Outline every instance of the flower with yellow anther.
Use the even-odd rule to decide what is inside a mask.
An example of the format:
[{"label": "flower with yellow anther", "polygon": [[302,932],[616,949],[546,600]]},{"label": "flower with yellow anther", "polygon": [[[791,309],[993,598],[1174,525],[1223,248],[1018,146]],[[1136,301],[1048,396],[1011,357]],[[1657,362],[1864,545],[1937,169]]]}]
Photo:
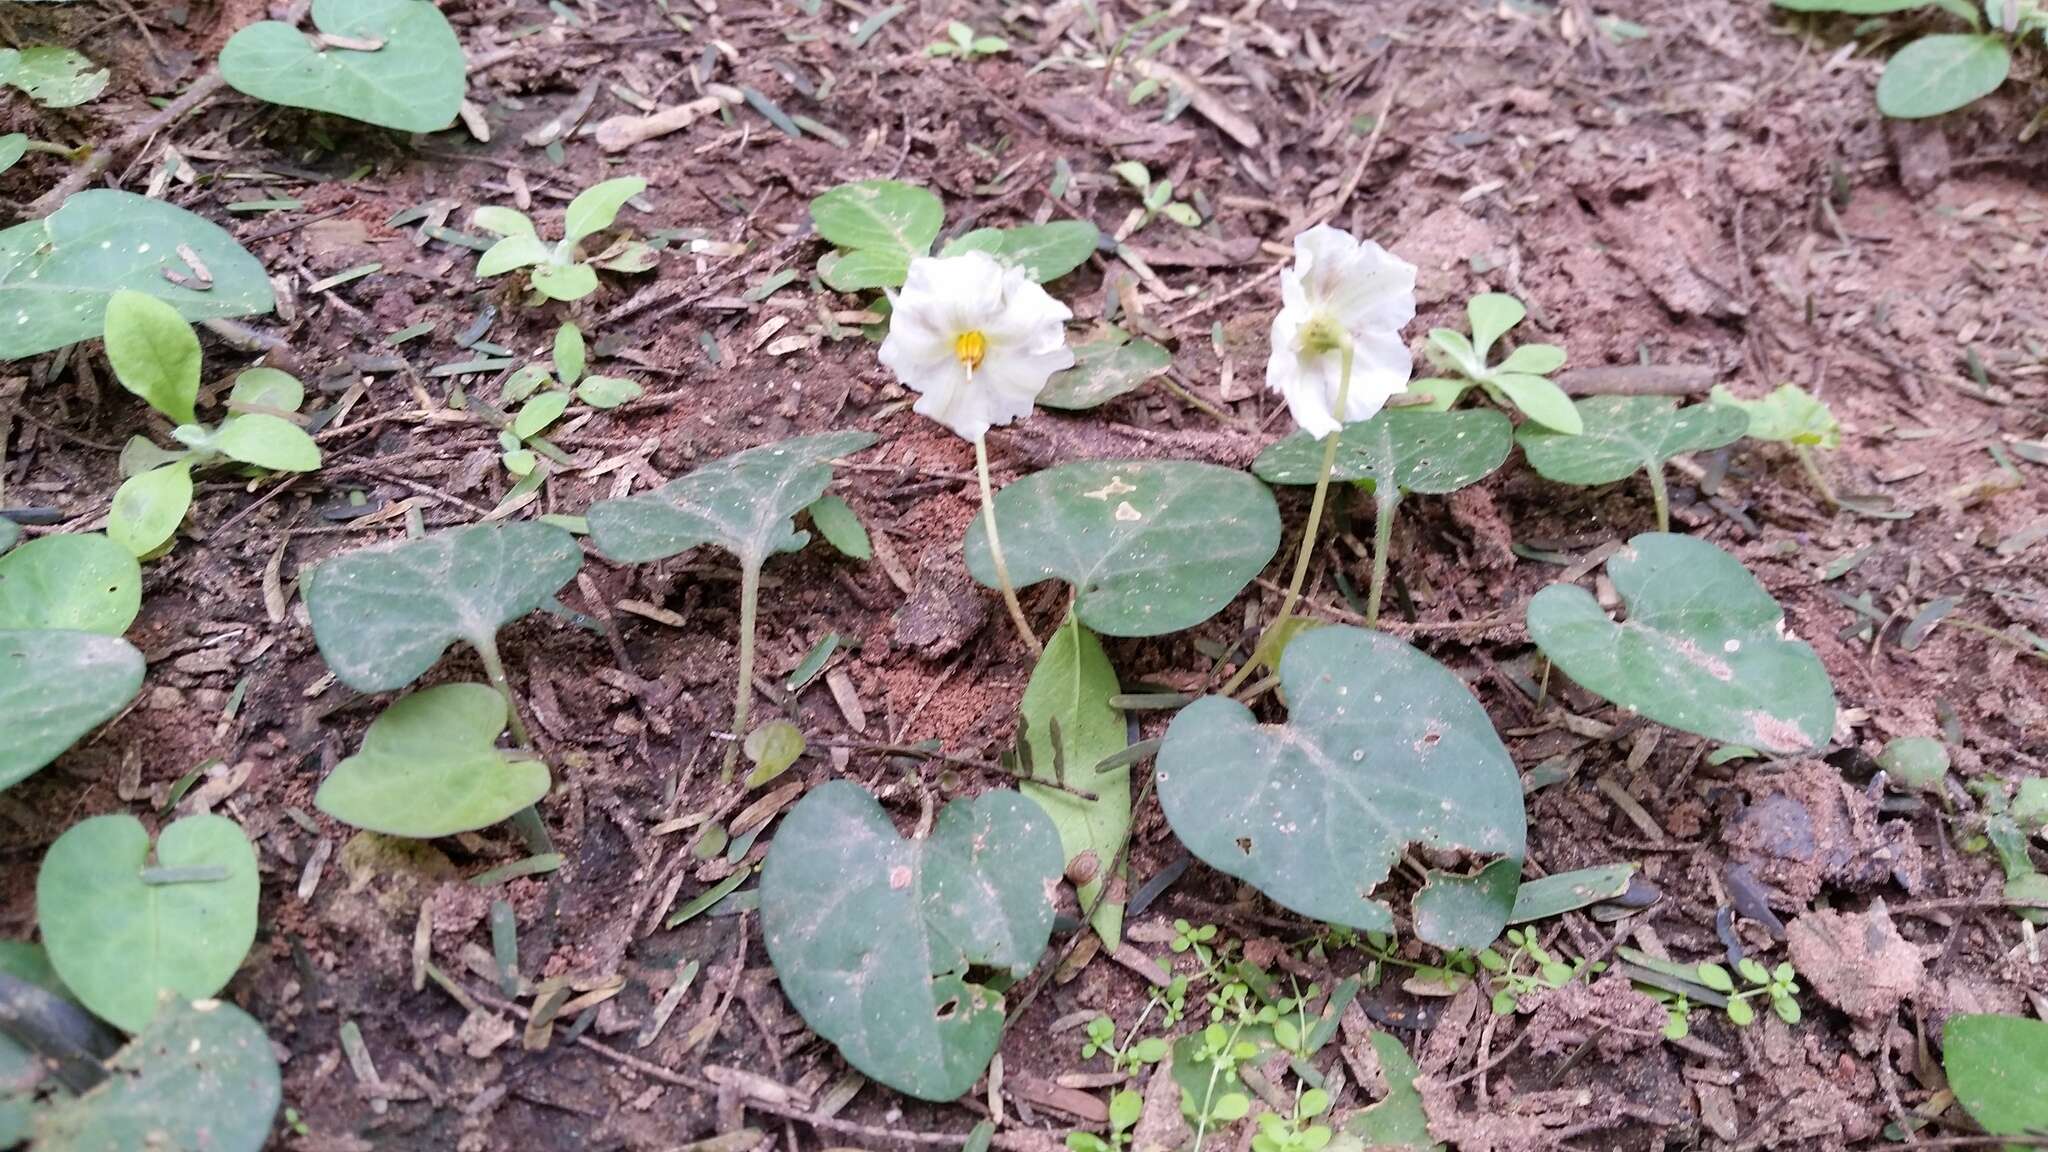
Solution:
[{"label": "flower with yellow anther", "polygon": [[1072,313],[1031,280],[1025,269],[1006,267],[985,252],[971,252],[960,256],[913,259],[902,289],[893,295],[890,330],[880,349],[879,360],[919,397],[912,408],[974,443],[991,555],[1012,620],[1033,650],[1039,647],[1010,584],[995,520],[985,437],[989,429],[1027,415],[1053,373],[1073,366],[1075,356],[1065,343],[1065,325]]}]

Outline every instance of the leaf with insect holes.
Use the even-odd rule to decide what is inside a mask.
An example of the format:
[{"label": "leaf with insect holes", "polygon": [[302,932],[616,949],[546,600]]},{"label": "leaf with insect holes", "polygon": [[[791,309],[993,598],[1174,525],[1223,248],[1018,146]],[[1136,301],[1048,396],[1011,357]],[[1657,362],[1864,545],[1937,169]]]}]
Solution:
[{"label": "leaf with insect holes", "polygon": [[[164,300],[188,320],[270,312],[275,298],[266,271],[228,233],[201,217],[158,200],[110,189],[92,189],[72,195],[52,216],[0,230],[0,360],[14,360],[102,335],[108,299],[125,288]],[[179,252],[182,247],[194,254],[211,278],[211,288],[200,289],[198,273]]]},{"label": "leaf with insect holes", "polygon": [[1134,340],[1123,330],[1111,327],[1101,337],[1073,346],[1074,363],[1071,368],[1054,373],[1037,399],[1039,406],[1064,410],[1087,410],[1134,390],[1146,381],[1169,371],[1173,357],[1164,347],[1145,339]]},{"label": "leaf with insect holes", "polygon": [[1116,674],[1097,637],[1070,615],[1044,648],[1024,692],[1020,708],[1033,779],[1059,782],[1061,770],[1066,787],[1093,794],[1093,800],[1044,784],[1023,783],[1020,789],[1046,809],[1060,835],[1070,880],[1079,868],[1089,874],[1075,888],[1081,910],[1095,909],[1091,924],[1107,948],[1114,950],[1120,940],[1124,903],[1102,899],[1102,889],[1129,833],[1131,818],[1130,771],[1127,764],[1100,770],[1100,762],[1126,750],[1128,733],[1123,714],[1109,702],[1120,690]]},{"label": "leaf with insect holes", "polygon": [[434,132],[453,125],[466,93],[467,61],[452,27],[431,0],[314,0],[310,13],[320,33],[347,43],[322,42],[281,21],[262,21],[240,29],[221,50],[218,65],[223,80],[238,91],[273,104],[325,112],[405,132]]},{"label": "leaf with insect holes", "polygon": [[[1481,409],[1441,412],[1398,409],[1384,410],[1370,419],[1343,426],[1331,479],[1361,482],[1375,492],[1390,488],[1401,493],[1441,494],[1456,491],[1490,475],[1504,463],[1512,447],[1513,431],[1508,417],[1496,411]],[[1320,475],[1326,442],[1300,431],[1266,449],[1253,464],[1254,473],[1270,484],[1315,485]]]},{"label": "leaf with insect holes", "polygon": [[48,849],[36,881],[37,918],[51,963],[68,988],[87,1009],[128,1032],[139,1032],[155,1015],[160,991],[192,998],[212,996],[234,975],[255,939],[259,881],[254,850],[238,824],[211,813],[189,816],[165,826],[152,847],[150,834],[134,816],[119,814],[90,818],[70,828]]},{"label": "leaf with insect holes", "polygon": [[343,760],[320,786],[314,802],[321,811],[350,826],[391,836],[430,839],[489,827],[534,804],[546,795],[552,783],[547,765],[529,756],[501,749],[496,744],[508,721],[507,701],[495,688],[479,683],[452,683],[421,690],[397,700],[371,723],[358,753]]},{"label": "leaf with insect holes", "polygon": [[834,290],[847,292],[876,287],[892,287],[902,285],[911,259],[927,255],[943,224],[944,208],[938,196],[924,188],[893,180],[872,180],[835,186],[812,200],[809,210],[818,235],[844,251],[829,267],[821,264],[821,275]]},{"label": "leaf with insect holes", "polygon": [[154,297],[127,289],[115,292],[106,305],[104,341],[108,359],[121,385],[177,424],[195,423],[195,407],[201,372],[201,347],[192,326],[170,305]]},{"label": "leaf with insect holes", "polygon": [[132,553],[102,535],[68,533],[38,538],[0,556],[0,630],[73,630],[117,637],[126,631],[140,610],[141,569]]},{"label": "leaf with insect holes", "polygon": [[1828,744],[1834,728],[1836,703],[1826,671],[1813,648],[1785,633],[1782,609],[1736,558],[1707,542],[1682,535],[1645,532],[1607,562],[1607,573],[1628,611],[1624,622],[1611,620],[1589,591],[1558,583],[1539,591],[1527,608],[1529,635],[1556,666],[1587,690],[1661,724],[1713,740],[1784,754],[1814,751]]},{"label": "leaf with insect holes", "polygon": [[466,641],[482,652],[495,652],[496,631],[546,604],[579,570],[583,556],[574,536],[561,527],[539,522],[501,522],[467,526],[393,544],[356,550],[320,563],[306,581],[304,598],[320,653],[340,680],[363,693],[403,688],[429,670],[455,641]]},{"label": "leaf with insect holes", "polygon": [[0,630],[0,791],[12,786],[63,754],[74,742],[120,712],[140,691],[146,669],[141,653],[123,639],[94,632],[48,629]]},{"label": "leaf with insect holes", "polygon": [[[1944,1071],[1957,1100],[1984,1131],[1995,1136],[2021,1136],[2048,1130],[2048,1094],[2041,1090],[2048,1081],[2048,1022],[2015,1016],[1982,1014],[1952,1016],[1943,1028]],[[2023,1145],[2006,1145],[2010,1151]]]},{"label": "leaf with insect holes", "polygon": [[831,461],[869,447],[876,439],[871,433],[850,431],[795,438],[748,450],[708,464],[649,493],[596,503],[586,512],[592,539],[606,556],[621,563],[643,563],[667,558],[708,543],[730,552],[744,564],[758,565],[773,553],[795,551],[808,542],[808,533],[796,530],[791,518],[821,497],[832,476]]},{"label": "leaf with insect holes", "polygon": [[1653,396],[1596,396],[1578,403],[1585,429],[1577,435],[1566,435],[1535,424],[1524,424],[1515,435],[1532,467],[1544,478],[1569,485],[1592,486],[1623,480],[1644,469],[1659,469],[1674,456],[1722,447],[1742,437],[1748,420],[1741,410],[1709,404],[1679,407],[1669,398]]},{"label": "leaf with insect holes", "polygon": [[[1194,461],[1081,461],[1057,466],[1016,480],[995,495],[994,507],[1008,570],[1018,589],[1055,577],[1073,586],[1078,619],[1097,633],[1113,636],[1157,636],[1192,627],[1223,609],[1269,562],[1279,546],[1280,522],[1272,493],[1254,478],[1236,470]],[[975,516],[964,540],[971,576],[986,587],[999,587],[987,544],[985,516]]]},{"label": "leaf with insect holes", "polygon": [[1784,384],[1764,397],[1752,401],[1738,397],[1722,385],[1716,384],[1709,395],[1711,405],[1739,410],[1748,418],[1745,434],[1749,439],[1798,445],[1832,450],[1839,446],[1839,426],[1827,405],[1794,384]]},{"label": "leaf with insect holes", "polygon": [[1005,265],[1024,268],[1034,282],[1045,285],[1084,265],[1097,249],[1100,233],[1096,225],[1088,221],[1067,220],[1008,228],[984,228],[971,231],[949,242],[939,255],[946,257],[958,256],[971,251],[985,251]]},{"label": "leaf with insect holes", "polygon": [[1476,878],[1435,874],[1416,900],[1417,935],[1443,947],[1481,947],[1497,935],[1510,913],[1526,832],[1520,777],[1484,711],[1458,676],[1395,637],[1342,625],[1307,631],[1287,645],[1279,671],[1290,714],[1284,725],[1261,725],[1247,707],[1225,696],[1204,697],[1175,715],[1157,757],[1155,785],[1168,822],[1193,854],[1220,871],[1251,884],[1279,904],[1316,920],[1383,933],[1395,927],[1389,906],[1371,895],[1411,847],[1463,853],[1496,863],[1514,861],[1514,871],[1483,869]]},{"label": "leaf with insect holes", "polygon": [[52,45],[32,45],[19,49],[0,49],[0,83],[17,88],[45,108],[70,108],[92,100],[105,90],[110,74],[107,69],[98,67],[87,57],[69,48]]},{"label": "leaf with insect holes", "polygon": [[258,1152],[268,1144],[273,1122],[282,1101],[280,1071],[268,1037],[258,1023],[230,1002],[169,999],[144,1028],[107,1062],[111,1075],[85,1094],[56,1098],[36,1117],[34,1147],[41,1152],[97,1152],[108,1149],[204,1149],[208,1152]]},{"label": "leaf with insect holes", "polygon": [[[881,806],[855,783],[833,781],[811,791],[783,820],[768,854],[760,886],[763,935],[782,988],[812,1031],[835,1045],[850,1064],[873,1079],[924,1101],[952,1101],[973,1086],[998,1048],[1006,1011],[1001,988],[1029,972],[1046,948],[1055,915],[1054,890],[1062,869],[1059,834],[1040,806],[1012,791],[993,791],[947,804],[924,841],[903,840]],[[993,970],[999,986],[969,982],[973,969]]]},{"label": "leaf with insect holes", "polygon": [[139,557],[152,555],[172,539],[190,507],[193,491],[190,461],[179,459],[129,478],[118,488],[111,504],[107,526],[107,536]]},{"label": "leaf with insect holes", "polygon": [[1876,98],[1879,109],[1886,116],[1899,119],[1927,118],[1955,111],[1996,90],[2006,81],[2011,68],[2011,52],[2002,36],[1992,34],[1938,34],[1919,38],[1895,54],[1886,64],[1877,86]]}]

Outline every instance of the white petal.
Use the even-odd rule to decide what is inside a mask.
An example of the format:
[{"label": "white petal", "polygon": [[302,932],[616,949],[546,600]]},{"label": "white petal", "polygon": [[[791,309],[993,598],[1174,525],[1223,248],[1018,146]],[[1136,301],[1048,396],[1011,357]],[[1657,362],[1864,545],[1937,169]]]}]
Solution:
[{"label": "white petal", "polygon": [[[1020,269],[1006,268],[986,253],[974,252],[959,257],[915,259],[894,302],[890,333],[880,352],[880,359],[905,385],[921,395],[913,410],[940,422],[965,439],[979,439],[989,429],[1027,414],[1052,373],[1072,365],[1074,357],[1065,344],[1065,325],[1072,314]],[[980,332],[986,349],[972,374],[956,357],[957,338],[969,332]]]}]

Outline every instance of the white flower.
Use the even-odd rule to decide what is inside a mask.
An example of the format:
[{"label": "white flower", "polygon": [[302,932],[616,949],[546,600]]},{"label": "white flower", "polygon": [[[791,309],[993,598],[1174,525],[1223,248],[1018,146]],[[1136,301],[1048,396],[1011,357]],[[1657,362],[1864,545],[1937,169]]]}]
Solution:
[{"label": "white flower", "polygon": [[[1283,308],[1273,321],[1267,387],[1283,395],[1297,424],[1320,440],[1345,424],[1372,418],[1393,395],[1406,391],[1413,362],[1400,330],[1414,318],[1416,268],[1369,241],[1363,243],[1342,230],[1320,224],[1295,238],[1295,264],[1282,272]],[[1341,422],[1335,411],[1341,379],[1341,344],[1347,338],[1354,351],[1353,371]]]},{"label": "white flower", "polygon": [[889,332],[878,357],[906,386],[920,394],[913,410],[943,424],[970,442],[981,439],[988,429],[1028,414],[1053,373],[1073,366],[1074,355],[1065,345],[1065,325],[1072,314],[1019,268],[1006,268],[986,252],[974,251],[960,256],[912,259],[903,288],[895,294]]}]

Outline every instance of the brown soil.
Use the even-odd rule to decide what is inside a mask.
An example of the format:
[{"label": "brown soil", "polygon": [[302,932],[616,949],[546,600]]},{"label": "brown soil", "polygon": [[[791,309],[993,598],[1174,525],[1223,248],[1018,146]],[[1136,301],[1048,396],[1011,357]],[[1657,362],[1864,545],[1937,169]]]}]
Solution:
[{"label": "brown soil", "polygon": [[[173,146],[185,160],[166,197],[232,227],[278,278],[289,314],[254,319],[323,407],[349,406],[321,435],[328,466],[297,482],[203,482],[186,538],[151,566],[135,639],[152,664],[139,704],[0,802],[0,934],[30,935],[36,861],[70,823],[114,809],[152,816],[179,778],[204,767],[194,799],[243,823],[265,868],[262,937],[228,994],[271,1029],[300,1126],[278,1148],[669,1149],[750,1123],[788,1146],[883,1145],[911,1133],[964,1135],[989,1098],[922,1106],[870,1085],[822,1126],[765,1112],[729,1069],[772,1078],[802,1114],[846,1071],[782,1001],[745,899],[666,931],[661,918],[737,866],[656,825],[695,813],[726,821],[753,798],[715,781],[735,662],[737,574],[722,555],[618,568],[593,555],[564,603],[616,626],[620,643],[545,614],[509,629],[504,653],[559,785],[543,806],[564,866],[483,891],[459,882],[524,854],[502,831],[399,852],[315,813],[312,787],[357,742],[375,707],[329,681],[298,603],[273,620],[263,582],[402,531],[403,515],[348,519],[352,495],[385,510],[410,501],[429,527],[476,521],[509,487],[490,428],[444,409],[459,335],[495,308],[487,339],[532,354],[572,315],[593,335],[605,370],[643,380],[648,396],[553,438],[574,460],[527,513],[570,513],[731,451],[800,433],[859,426],[883,437],[838,486],[878,540],[878,561],[859,565],[818,546],[770,565],[761,621],[761,718],[785,713],[816,741],[941,742],[952,756],[989,760],[1008,742],[1030,662],[994,599],[960,575],[959,541],[977,506],[969,448],[915,415],[858,332],[832,339],[820,315],[861,305],[814,289],[807,200],[841,180],[893,175],[942,192],[952,226],[1080,216],[1115,231],[1135,202],[1108,166],[1139,157],[1193,195],[1213,222],[1194,233],[1160,219],[1134,238],[1159,281],[1100,257],[1057,290],[1087,322],[1116,301],[1128,322],[1174,348],[1179,381],[1231,418],[1227,427],[1156,384],[1081,416],[1046,413],[991,438],[998,482],[1069,458],[1173,455],[1241,465],[1288,424],[1260,385],[1283,245],[1313,217],[1380,239],[1422,269],[1416,339],[1479,290],[1513,291],[1530,306],[1522,337],[1567,345],[1573,369],[1653,363],[1751,395],[1795,382],[1830,402],[1846,435],[1821,464],[1836,490],[1895,519],[1828,506],[1783,449],[1741,446],[1673,470],[1674,525],[1741,555],[1823,656],[1844,707],[1833,754],[1783,771],[1705,762],[1699,740],[1638,725],[1564,684],[1540,700],[1520,606],[1572,559],[1652,526],[1648,488],[1559,489],[1514,461],[1475,492],[1407,501],[1396,540],[1390,626],[1463,675],[1523,766],[1572,769],[1529,797],[1531,873],[1634,860],[1663,898],[1617,927],[1575,914],[1540,927],[1553,949],[1589,957],[1620,943],[1688,960],[1721,957],[1730,864],[1745,865],[1799,948],[1884,928],[1865,953],[1814,964],[1802,1022],[1737,1028],[1702,1010],[1688,1044],[1639,1043],[1643,1006],[1610,980],[1532,1016],[1492,1019],[1482,997],[1426,1002],[1387,982],[1360,999],[1423,1063],[1431,1120],[1462,1147],[1838,1147],[1865,1142],[1939,1092],[1938,1025],[1951,1011],[2043,1009],[2048,971],[1998,896],[1997,862],[1971,846],[1970,795],[1907,804],[1865,788],[1886,738],[1945,734],[1961,780],[2038,775],[2048,754],[2048,670],[2038,655],[1959,624],[2048,630],[2041,545],[1996,547],[2048,516],[2039,455],[2009,448],[2048,432],[2048,210],[2041,145],[2012,143],[2042,94],[2023,78],[1969,111],[1908,130],[1882,123],[1870,96],[1881,56],[1837,54],[1849,27],[1744,4],[1196,2],[1158,27],[1194,26],[1159,58],[1193,74],[1264,137],[1248,148],[1191,108],[1168,126],[1082,68],[1027,69],[1092,39],[1078,4],[1012,6],[1011,53],[971,64],[924,57],[950,17],[997,29],[996,9],[916,0],[858,50],[849,35],[876,4],[714,3],[544,5],[536,0],[448,0],[493,142],[455,131],[413,140],[223,95],[113,172],[139,191]],[[672,238],[656,273],[608,280],[593,300],[532,310],[471,276],[473,254],[386,222],[423,201],[532,202],[545,230],[576,189],[623,172],[651,182],[635,225]],[[59,507],[64,531],[103,524],[122,440],[158,423],[89,356],[14,364],[0,382],[3,502]],[[103,139],[199,75],[226,34],[265,6],[235,1],[162,10],[113,2],[0,11],[0,34],[66,38],[116,69],[107,97],[64,114],[8,103],[0,127],[69,142]],[[1100,955],[1029,1002],[1005,1043],[1004,1146],[1049,1147],[1107,1094],[1074,1100],[1084,1008],[1136,1022],[1146,984]],[[614,159],[578,137],[559,164],[520,139],[598,84],[588,123],[632,111],[610,85],[686,100],[705,82],[745,86],[845,137],[791,139],[746,106]],[[487,914],[494,898],[516,910],[522,975],[626,987],[531,1051],[496,991]],[[1176,916],[1292,946],[1312,931],[1196,865],[1133,921],[1134,946],[1163,964]],[[850,776],[912,823],[925,802],[998,784],[983,773],[861,753],[807,758],[789,781]],[[1247,640],[1244,602],[1185,635],[1108,646],[1124,682],[1199,688],[1216,649]],[[1347,620],[1331,565],[1363,585],[1371,513],[1356,509],[1311,576],[1314,611]],[[828,630],[859,647],[840,659],[866,728],[819,681],[791,702],[778,685]],[[1151,802],[1131,848],[1134,887],[1182,856]],[[631,1044],[684,960],[702,968],[656,1042]],[[421,906],[431,908],[433,962],[482,1007],[412,978]],[[0,197],[25,205],[63,173],[36,154],[0,179]],[[1328,987],[1363,961],[1342,948],[1285,962]],[[361,1083],[337,1042],[344,1021],[361,1028],[380,1083]],[[1744,916],[1740,947],[1774,965],[1789,945]],[[1938,598],[1955,611],[1909,650],[1901,632]],[[294,196],[299,210],[236,216],[226,203]],[[374,260],[380,271],[317,294],[312,282]],[[1024,598],[1043,632],[1062,608],[1046,590]],[[763,301],[742,295],[783,268],[800,278]],[[1047,199],[1056,159],[1078,176],[1068,200]],[[210,337],[212,374],[251,361]],[[425,320],[435,332],[393,350],[384,337]],[[619,607],[627,600],[674,612],[680,627]],[[1308,500],[1283,493],[1291,544]],[[1373,1061],[1347,1027],[1345,1063]],[[465,655],[434,675],[475,678]]]}]

